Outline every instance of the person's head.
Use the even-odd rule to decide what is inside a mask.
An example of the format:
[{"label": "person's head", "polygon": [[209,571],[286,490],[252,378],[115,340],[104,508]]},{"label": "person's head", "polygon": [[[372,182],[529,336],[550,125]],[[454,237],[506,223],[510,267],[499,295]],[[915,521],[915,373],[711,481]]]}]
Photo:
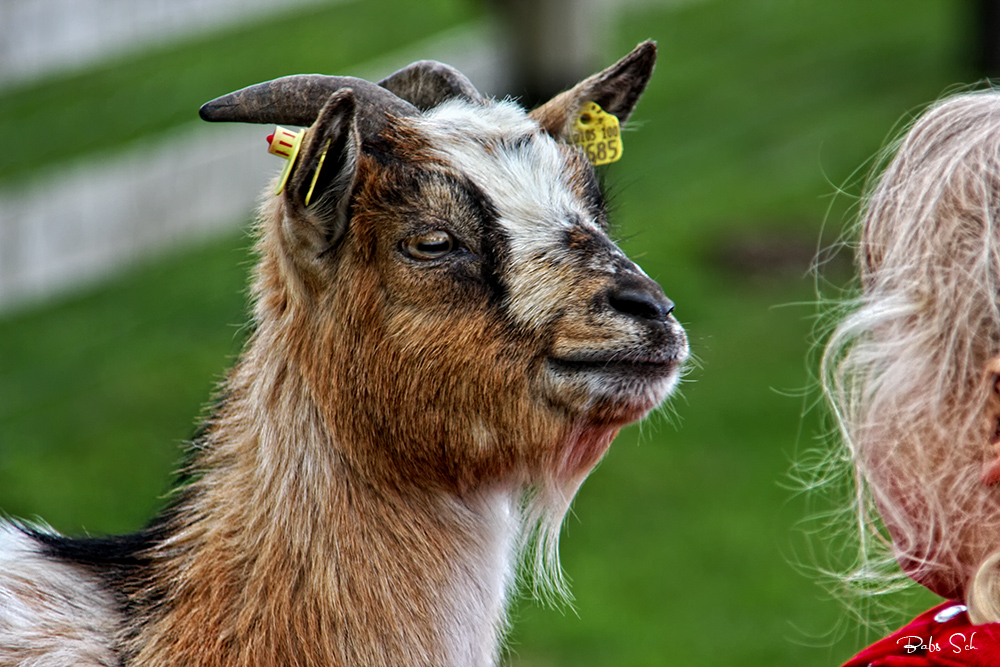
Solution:
[{"label": "person's head", "polygon": [[847,447],[855,465],[862,495],[867,494],[887,526],[896,558],[909,576],[944,597],[969,599],[974,619],[1000,621],[1000,568],[993,558],[1000,559],[1000,270],[1000,92],[959,95],[933,106],[913,125],[865,204],[857,253],[862,289],[857,308],[840,323],[826,348],[824,378]]}]

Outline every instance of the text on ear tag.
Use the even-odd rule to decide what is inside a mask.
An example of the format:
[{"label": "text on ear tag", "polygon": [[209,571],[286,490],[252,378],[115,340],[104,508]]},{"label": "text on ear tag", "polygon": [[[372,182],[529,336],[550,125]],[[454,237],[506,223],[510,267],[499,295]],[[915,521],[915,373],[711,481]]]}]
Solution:
[{"label": "text on ear tag", "polygon": [[595,166],[615,162],[621,158],[623,147],[620,135],[620,125],[617,117],[604,111],[600,106],[593,102],[588,102],[582,108],[575,122],[571,139],[572,144],[580,147],[585,153],[589,161]]}]

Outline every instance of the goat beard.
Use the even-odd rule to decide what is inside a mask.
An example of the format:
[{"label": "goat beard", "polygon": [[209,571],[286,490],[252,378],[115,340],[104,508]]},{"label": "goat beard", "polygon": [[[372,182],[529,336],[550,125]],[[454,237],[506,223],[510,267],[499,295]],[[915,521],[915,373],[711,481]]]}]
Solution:
[{"label": "goat beard", "polygon": [[579,488],[609,448],[618,431],[618,427],[577,424],[569,428],[558,448],[554,450],[547,469],[523,496],[521,508],[522,527],[519,542],[523,575],[530,580],[530,588],[535,597],[552,604],[568,601],[571,597],[559,561],[559,538],[564,519]]}]

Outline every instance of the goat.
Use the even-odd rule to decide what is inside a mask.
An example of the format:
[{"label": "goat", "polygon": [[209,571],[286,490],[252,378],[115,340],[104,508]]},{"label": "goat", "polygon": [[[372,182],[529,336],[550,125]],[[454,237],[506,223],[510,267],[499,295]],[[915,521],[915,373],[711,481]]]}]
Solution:
[{"label": "goat", "polygon": [[558,589],[557,537],[570,500],[622,426],[646,416],[672,392],[688,355],[688,342],[663,291],[608,238],[606,204],[591,164],[568,140],[581,106],[593,101],[625,122],[652,74],[656,46],[648,41],[612,66],[528,113],[512,102],[485,99],[456,69],[422,60],[376,84],[351,77],[291,76],[243,89],[203,106],[203,119],[309,126],[282,192],[268,196],[259,216],[251,337],[222,385],[217,407],[198,435],[171,502],[143,531],[126,537],[68,538],[26,523],[0,523],[0,665],[252,666],[494,666],[506,627],[505,608],[521,559]]}]

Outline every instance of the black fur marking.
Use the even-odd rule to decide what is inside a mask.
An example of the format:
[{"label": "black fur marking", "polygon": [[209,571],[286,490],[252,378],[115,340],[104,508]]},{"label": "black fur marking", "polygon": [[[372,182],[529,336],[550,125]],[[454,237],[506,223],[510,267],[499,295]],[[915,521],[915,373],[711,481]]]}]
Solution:
[{"label": "black fur marking", "polygon": [[[149,524],[139,532],[125,535],[101,537],[68,537],[27,528],[23,529],[41,546],[42,555],[60,561],[81,566],[91,571],[105,581],[109,588],[119,594],[131,593],[146,578],[144,573],[152,564],[151,550],[168,537],[177,514],[177,502],[163,511]],[[183,491],[178,500],[184,497]]]},{"label": "black fur marking", "polygon": [[[43,556],[87,569],[97,576],[113,595],[120,614],[128,620],[125,624],[127,639],[135,636],[139,630],[137,619],[149,617],[150,613],[164,598],[163,592],[158,592],[149,587],[147,578],[151,562],[147,552],[156,542],[155,532],[142,531],[136,534],[101,538],[72,538],[30,530],[29,534],[41,547],[41,552]],[[123,666],[129,663],[124,646],[118,645],[113,647]],[[136,593],[144,590],[146,600],[139,602],[136,598]]]},{"label": "black fur marking", "polygon": [[[86,569],[95,575],[114,596],[120,614],[126,619],[122,640],[126,642],[136,638],[143,625],[161,612],[168,594],[155,577],[152,550],[168,538],[178,521],[181,506],[189,504],[189,491],[181,491],[171,505],[160,513],[147,527],[134,534],[103,537],[69,537],[40,531],[21,526],[22,530],[39,545],[42,556]],[[130,664],[131,656],[124,645],[114,646],[122,665]]]},{"label": "black fur marking", "polygon": [[[388,169],[382,179],[384,185],[379,192],[379,203],[406,223],[400,228],[397,244],[401,244],[405,238],[438,228],[447,229],[456,239],[458,244],[455,251],[438,260],[417,262],[430,268],[446,268],[455,281],[468,284],[468,289],[483,292],[489,303],[496,305],[503,303],[508,292],[501,278],[509,262],[510,239],[500,224],[498,210],[486,193],[467,177],[440,170],[411,165]],[[481,302],[482,295],[471,301],[463,297],[463,303]]]},{"label": "black fur marking", "polygon": [[569,250],[576,256],[589,258],[604,255],[618,257],[617,248],[605,235],[598,233],[579,225],[575,225],[566,229],[562,235],[562,241]]},{"label": "black fur marking", "polygon": [[372,157],[380,166],[387,167],[401,166],[409,163],[400,157],[397,142],[381,135],[373,137],[365,137],[362,142],[361,149],[362,154]]},{"label": "black fur marking", "polygon": [[495,205],[485,192],[468,178],[464,178],[455,185],[461,188],[480,226],[482,260],[480,277],[489,289],[491,303],[495,305],[503,304],[507,296],[507,290],[501,278],[510,263],[511,240],[499,221],[499,213]]},{"label": "black fur marking", "polygon": [[538,134],[532,133],[527,134],[523,134],[513,137],[504,137],[499,142],[501,150],[508,152],[520,152],[530,148],[535,139]]},{"label": "black fur marking", "polygon": [[596,177],[591,174],[590,177],[585,179],[584,197],[587,205],[588,210],[591,214],[593,219],[602,229],[607,230],[608,226],[607,206],[603,187]]},{"label": "black fur marking", "polygon": [[[608,182],[605,171],[601,170],[594,175],[594,182],[588,188],[588,201],[595,215],[594,221],[607,233],[613,234],[616,226],[613,220],[617,208],[618,196],[618,188]],[[589,191],[594,188],[594,192]]]},{"label": "black fur marking", "polygon": [[140,568],[149,564],[149,559],[142,555],[155,543],[152,535],[142,532],[123,536],[74,538],[40,532],[31,531],[30,535],[43,546],[43,556],[84,566],[102,575]]}]

